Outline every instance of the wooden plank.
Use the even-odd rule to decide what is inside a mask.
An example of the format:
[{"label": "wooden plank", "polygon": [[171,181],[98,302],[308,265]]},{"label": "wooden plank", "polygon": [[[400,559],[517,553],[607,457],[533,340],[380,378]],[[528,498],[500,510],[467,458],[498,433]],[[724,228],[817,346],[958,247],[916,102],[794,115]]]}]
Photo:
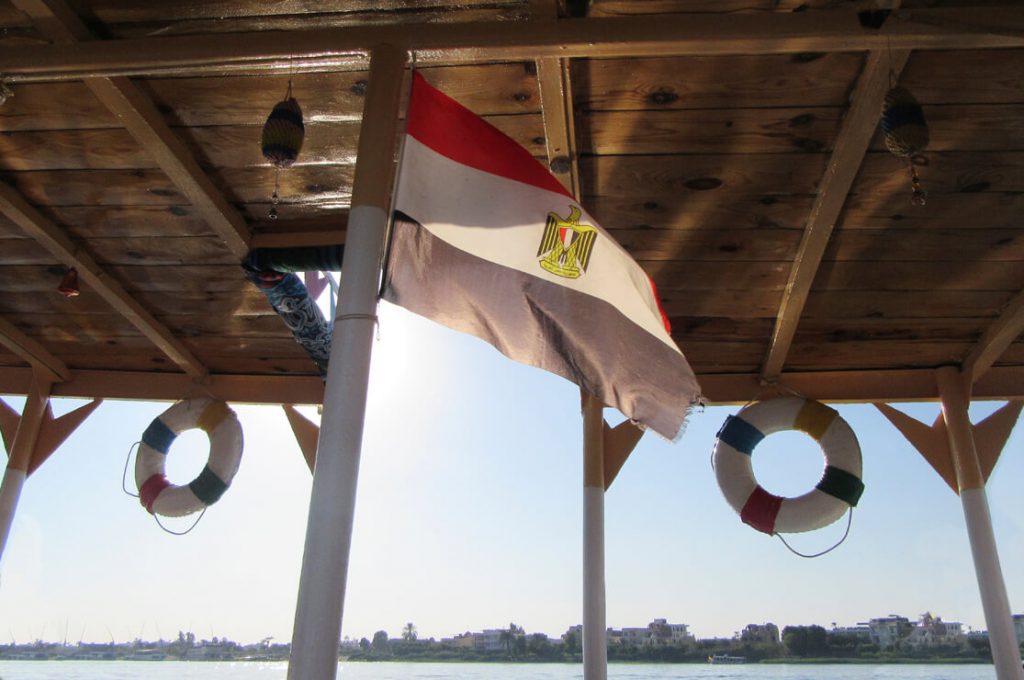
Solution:
[{"label": "wooden plank", "polygon": [[664,292],[674,290],[687,291],[702,295],[709,295],[717,291],[730,290],[744,291],[759,290],[781,292],[784,287],[789,268],[788,262],[756,261],[745,261],[741,262],[684,260],[676,261],[651,261],[639,259],[638,263],[653,277],[659,291]]},{"label": "wooden plank", "polygon": [[[42,206],[180,206],[188,200],[164,174],[157,170],[136,169],[132,170],[85,171],[81,170],[8,173],[0,176],[34,204]],[[287,208],[290,204],[329,206],[347,209],[351,193],[352,165],[293,168],[280,174],[280,193],[283,207],[278,207],[283,219],[292,218]],[[217,173],[219,180],[234,202],[251,203],[266,203],[274,188],[274,171],[270,168],[226,169]]]},{"label": "wooden plank", "polygon": [[[851,196],[846,205],[841,220],[842,231],[861,228],[898,230],[941,229],[953,228],[958,229],[1012,229],[1019,226],[1024,209],[1024,194],[1018,193],[986,192],[950,193],[946,194],[930,193],[926,206],[913,206],[908,199],[909,181],[898,192],[867,192]],[[979,220],[978,215],[984,215],[985,220]]]},{"label": "wooden plank", "polygon": [[801,234],[794,230],[765,229],[713,230],[704,229],[679,232],[668,230],[658,230],[616,229],[609,232],[635,259],[646,261],[664,260],[743,261],[766,261],[775,262],[792,260],[797,250]]},{"label": "wooden plank", "polygon": [[0,185],[0,210],[47,249],[55,257],[67,266],[76,268],[84,285],[92,289],[116,310],[122,314],[180,367],[193,377],[202,377],[206,372],[203,367],[180,342],[116,281],[103,271],[88,254],[76,246],[58,227],[48,220],[24,200],[16,191],[5,185]]},{"label": "wooden plank", "polygon": [[992,291],[937,291],[813,291],[808,298],[804,311],[804,318],[840,319],[861,318],[938,319],[981,318],[994,319],[1013,294],[1008,292]]},{"label": "wooden plank", "polygon": [[1015,229],[967,229],[961,230],[939,229],[917,232],[862,229],[858,230],[837,232],[824,253],[824,259],[850,261],[903,261],[944,262],[951,263],[954,271],[966,261],[976,267],[987,261],[1024,261],[1024,235],[1019,227]]},{"label": "wooden plank", "polygon": [[858,53],[831,53],[818,52],[788,55],[742,55],[659,57],[632,59],[599,59],[581,60],[574,63],[575,98],[577,109],[584,114],[599,111],[765,108],[770,107],[842,107],[848,104],[849,92],[863,66],[863,56]]},{"label": "wooden plank", "polygon": [[692,155],[683,158],[645,155],[593,157],[581,157],[581,180],[586,188],[584,205],[589,196],[660,196],[673,194],[726,193],[731,190],[757,194],[814,194],[829,157],[824,154],[805,154],[799,163],[793,163],[791,155],[785,154],[724,155]]},{"label": "wooden plank", "polygon": [[1009,301],[996,320],[987,328],[981,337],[967,352],[962,364],[962,370],[972,382],[976,381],[997,362],[1024,331],[1024,292],[1020,292]]},{"label": "wooden plank", "polygon": [[[1024,288],[1024,271],[1017,261],[987,261],[983,267],[976,267],[967,262],[903,262],[894,260],[870,262],[856,261],[822,261],[811,291],[985,291],[1011,294]],[[791,264],[786,261],[711,261],[689,260],[638,260],[642,267],[653,276],[659,291],[680,290],[703,294],[721,290],[784,290]],[[806,320],[802,320],[798,335]]]},{"label": "wooden plank", "polygon": [[66,364],[52,354],[47,348],[15,326],[9,319],[0,317],[0,345],[4,346],[29,364],[49,382],[58,382],[69,379],[70,372]]},{"label": "wooden plank", "polygon": [[[193,315],[203,313],[225,315],[266,315],[272,311],[264,296],[254,288],[248,288],[232,291],[213,291],[206,293],[185,293],[178,291],[135,291],[133,296],[155,315],[164,318],[168,315]],[[13,296],[0,300],[0,313],[33,314],[47,314],[62,315],[71,311],[77,314],[109,314],[111,307],[99,294],[83,287],[82,294],[69,300],[57,294],[47,295]]]},{"label": "wooden plank", "polygon": [[713,295],[697,292],[659,289],[660,301],[665,314],[671,318],[682,317],[728,317],[738,319],[765,318],[773,318],[782,295],[782,290],[722,290]]},{"label": "wooden plank", "polygon": [[673,153],[685,154],[818,153],[831,151],[838,133],[843,111],[838,108],[795,109],[791,108],[772,109],[713,109],[670,111],[631,111],[595,112],[579,117],[580,149],[582,153],[611,155]]},{"label": "wooden plank", "polygon": [[[183,338],[183,342],[198,356],[240,356],[299,358],[306,357],[303,350],[290,334],[250,336],[240,335],[229,336],[203,335]],[[151,361],[153,356],[152,346],[144,336],[118,336],[102,339],[57,339],[48,341],[48,346],[55,354],[66,357],[82,355],[93,355],[99,352],[107,352],[110,356],[96,356],[97,366],[102,366],[104,361],[116,362],[120,356],[141,355]]]},{"label": "wooden plank", "polygon": [[167,237],[193,237],[208,236],[212,233],[205,221],[188,205],[144,206],[111,206],[102,207],[84,206],[56,206],[48,209],[48,214],[65,228],[70,236],[78,238]]},{"label": "wooden plank", "polygon": [[[834,343],[872,343],[876,345],[890,341],[932,343],[956,343],[964,347],[975,341],[987,323],[986,319],[942,319],[933,321],[925,319],[846,319],[838,329],[833,320],[812,319],[803,321],[794,339],[794,346],[818,345],[826,348]],[[707,343],[725,343],[718,359],[728,356],[729,360],[734,359],[733,348],[729,343],[756,345],[761,356],[754,360],[755,365],[763,356],[763,352],[773,324],[773,319],[737,319],[722,317],[670,317],[673,334],[691,360],[690,344],[696,341]],[[741,348],[743,360],[750,360],[750,355]],[[898,357],[895,364],[906,362],[905,357]]]},{"label": "wooden plank", "polygon": [[1024,103],[1024,51],[1007,49],[991,51],[985,50],[935,50],[912,54],[901,78],[901,84],[908,88],[922,104],[1001,104]]},{"label": "wooden plank", "polygon": [[[930,133],[930,139],[927,149],[928,153],[947,151],[1024,151],[1024,104],[973,104],[969,105],[924,105],[923,109]],[[884,137],[880,129],[876,133],[870,147],[874,151],[885,151]]]},{"label": "wooden plank", "polygon": [[[781,375],[779,383],[809,398],[830,402],[847,402],[856,403],[878,401],[934,401],[938,398],[934,370],[928,369],[819,372],[789,372]],[[699,374],[698,378],[705,398],[712,404],[743,404],[765,391],[757,373],[727,375]],[[1024,370],[1020,367],[995,368],[974,385],[971,396],[973,400],[1004,399],[1019,399],[1024,385]]]},{"label": "wooden plank", "polygon": [[[159,21],[125,24],[106,24],[107,31],[113,39],[147,38],[153,35],[170,36],[246,32],[250,33],[304,30],[309,28],[312,19],[303,15],[287,16],[258,16],[238,18],[214,18],[178,21]],[[524,19],[525,12],[520,4],[511,4],[504,7],[433,9],[406,8],[402,12],[330,13],[320,13],[316,15],[315,23],[318,29],[335,28],[350,28],[364,26],[377,26],[383,23],[413,25],[484,21],[518,21]]]},{"label": "wooden plank", "polygon": [[[1003,192],[1024,192],[1024,173],[1020,169],[1024,163],[1024,152],[1017,151],[991,152],[941,152],[927,153],[928,166],[917,168],[924,187],[930,196],[945,193]],[[851,191],[857,193],[866,193],[878,195],[895,194],[910,197],[910,179],[906,164],[889,153],[869,152],[865,157],[864,163]]]},{"label": "wooden plank", "polygon": [[112,129],[96,130],[25,132],[10,133],[0,136],[0,169],[7,171],[22,171],[76,169],[109,169],[154,168],[156,164],[131,136],[122,130]]},{"label": "wooden plank", "polygon": [[903,291],[910,290],[1015,291],[1024,288],[1024,271],[1018,262],[1012,260],[1004,261],[987,261],[982,267],[965,260],[959,262],[946,260],[932,262],[910,261],[885,261],[880,258],[876,261],[822,261],[812,288],[819,290],[850,290]]},{"label": "wooden plank", "polygon": [[[239,168],[270,165],[262,156],[260,142],[263,124],[256,126],[230,126],[185,128],[175,129],[195,155],[210,165],[220,168]],[[359,123],[307,123],[303,148],[293,167],[346,164],[355,164],[355,150],[359,134]],[[544,153],[544,132],[542,120],[539,114],[489,116],[485,119],[535,155]]]},{"label": "wooden plank", "polygon": [[806,319],[802,321],[793,341],[795,345],[836,342],[861,341],[953,341],[967,343],[974,342],[988,323],[987,319],[906,319],[867,318],[863,319],[847,319],[837,326],[832,319]]},{"label": "wooden plank", "polygon": [[[112,264],[127,265],[144,263],[148,266],[207,265],[234,265],[238,262],[220,238],[214,236],[177,238],[169,237],[128,237],[91,239],[84,242],[75,238],[71,241],[75,248],[84,248],[91,253],[97,265],[104,266]],[[56,256],[27,239],[0,239],[5,265],[37,265],[54,263]]]},{"label": "wooden plank", "polygon": [[814,198],[811,194],[802,195],[784,194],[751,195],[739,189],[733,190],[720,187],[712,191],[669,192],[658,196],[655,189],[638,190],[638,194],[609,196],[589,195],[583,200],[587,209],[605,228],[669,229],[673,230],[763,228],[802,229]]},{"label": "wooden plank", "polygon": [[[268,310],[267,314],[260,316],[224,316],[214,317],[198,314],[157,317],[173,330],[176,336],[182,338],[200,338],[210,335],[247,338],[292,338],[291,334],[278,315]],[[28,335],[44,343],[55,340],[66,340],[81,338],[97,341],[113,338],[139,335],[135,329],[114,322],[118,319],[112,315],[63,315],[59,317],[51,315],[22,316],[17,319],[17,327]]]},{"label": "wooden plank", "polygon": [[[154,267],[136,262],[129,265],[114,265],[106,267],[106,271],[126,285],[130,290],[178,292],[188,295],[196,295],[209,292],[221,292],[246,289],[251,285],[245,280],[240,267],[226,267],[222,265],[189,265]],[[64,271],[64,266],[25,265],[13,266],[0,266],[0,289],[6,293],[53,293]]]},{"label": "wooden plank", "polygon": [[782,371],[797,326],[823,254],[844,205],[873,133],[878,124],[878,118],[891,77],[897,78],[910,53],[898,50],[870,53],[852,96],[851,107],[845,118],[825,175],[820,184],[779,310],[776,323],[762,369],[765,379],[773,379]]},{"label": "wooden plank", "polygon": [[[154,79],[143,81],[141,85],[165,115],[169,125],[196,127],[243,125],[262,125],[274,104],[284,96],[290,79],[293,85],[293,95],[300,102],[306,125],[334,123],[356,123],[361,120],[363,101],[368,75],[365,69],[347,72],[271,75],[259,77],[229,77]],[[532,62],[423,68],[419,70],[429,82],[481,116],[539,113],[540,103]]]},{"label": "wooden plank", "polygon": [[843,5],[839,0],[591,0],[588,13],[593,16],[625,16],[641,14],[680,13],[716,13],[804,11],[810,9],[826,9]]},{"label": "wooden plank", "polygon": [[[213,372],[229,374],[276,375],[300,376],[305,375],[318,375],[316,367],[312,360],[302,354],[301,349],[294,356],[288,357],[277,356],[273,357],[238,355],[225,356],[203,355],[202,360]],[[121,353],[111,356],[105,357],[92,353],[84,354],[62,355],[74,374],[84,370],[111,371],[168,371],[174,369],[174,364],[162,355],[129,354]]]},{"label": "wooden plank", "polygon": [[[80,82],[59,82],[43,84],[22,83],[12,87],[15,96],[6,101],[0,109],[0,131],[18,131],[119,128],[116,117],[91,96],[84,84]],[[75,102],[75,106],[68,106],[68,102]]]},{"label": "wooden plank", "polygon": [[945,341],[886,340],[882,341],[864,341],[794,344],[787,366],[794,370],[876,370],[896,368],[929,367],[933,368],[957,363],[971,344],[966,341]]},{"label": "wooden plank", "polygon": [[[219,19],[290,15],[305,17],[307,22],[334,13],[354,13],[358,12],[395,13],[411,9],[447,9],[453,14],[458,14],[458,8],[451,9],[451,3],[440,0],[346,0],[342,2],[330,2],[303,0],[282,0],[269,4],[252,0],[177,0],[146,4],[141,4],[132,0],[99,0],[90,4],[90,8],[97,18],[106,23],[140,23],[158,21],[184,21],[198,18]],[[510,6],[518,4],[509,0],[459,0],[459,8]]]},{"label": "wooden plank", "polygon": [[[323,381],[318,375],[281,375],[275,376],[244,374],[232,375],[210,375],[204,384],[200,385],[181,373],[161,372],[76,371],[70,381],[54,385],[52,396],[85,398],[138,399],[150,401],[174,401],[191,397],[212,396],[232,403],[303,404],[317,404],[322,401]],[[30,369],[10,368],[0,370],[0,393],[15,394],[26,394],[32,379]]]},{"label": "wooden plank", "polygon": [[[811,291],[805,307],[803,319],[824,319],[839,320],[873,318],[910,320],[908,319],[995,319],[1013,295],[1013,292],[985,291],[837,291],[823,292]],[[781,296],[780,291],[722,291],[714,296],[693,291],[659,290],[662,305],[670,318],[685,317],[727,317],[739,319],[774,318]]]},{"label": "wooden plank", "polygon": [[55,48],[28,47],[0,50],[0,69],[23,80],[92,78],[152,74],[223,73],[241,66],[251,73],[260,68],[301,67],[313,59],[320,66],[365,63],[364,49],[379,44],[403,45],[416,52],[419,63],[459,63],[520,60],[553,57],[565,58],[594,57],[833,52],[894,49],[995,49],[1024,47],[1024,37],[1016,34],[1024,25],[1024,18],[1013,8],[964,8],[903,11],[900,31],[879,31],[862,27],[853,11],[564,19],[558,22],[497,22],[404,26],[386,25],[289,32],[269,41],[257,33],[93,42]]}]

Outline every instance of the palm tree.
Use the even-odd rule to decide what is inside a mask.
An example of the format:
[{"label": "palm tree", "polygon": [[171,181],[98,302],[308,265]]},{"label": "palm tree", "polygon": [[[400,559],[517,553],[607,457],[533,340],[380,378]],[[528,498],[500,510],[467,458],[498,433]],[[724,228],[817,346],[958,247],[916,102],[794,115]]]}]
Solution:
[{"label": "palm tree", "polygon": [[412,641],[416,640],[418,635],[417,630],[412,622],[408,622],[404,627],[401,634],[404,641]]}]

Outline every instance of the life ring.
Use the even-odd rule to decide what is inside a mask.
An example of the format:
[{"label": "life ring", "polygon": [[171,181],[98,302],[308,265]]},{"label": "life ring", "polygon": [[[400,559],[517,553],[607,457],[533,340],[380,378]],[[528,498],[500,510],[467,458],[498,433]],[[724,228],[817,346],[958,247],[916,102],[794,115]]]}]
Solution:
[{"label": "life ring", "polygon": [[[239,467],[243,444],[242,429],[235,413],[225,402],[206,397],[177,402],[152,422],[143,433],[135,468],[135,476],[141,504],[151,513],[171,517],[188,515],[215,503],[229,486]],[[209,436],[210,452],[207,464],[195,479],[183,486],[172,485],[165,475],[166,456],[171,444],[182,431],[200,428]]]},{"label": "life ring", "polygon": [[[861,451],[856,437],[847,422],[833,409],[819,402],[797,397],[784,397],[755,403],[728,417],[718,433],[713,455],[715,472],[720,489],[728,502],[747,524],[767,534],[805,532],[824,527],[839,519],[848,508],[855,506],[863,492]],[[766,435],[786,430],[802,431],[812,437],[822,448],[825,465],[822,477],[814,489],[798,497],[789,498],[772,495],[759,485],[753,473],[752,454],[755,447]]]}]

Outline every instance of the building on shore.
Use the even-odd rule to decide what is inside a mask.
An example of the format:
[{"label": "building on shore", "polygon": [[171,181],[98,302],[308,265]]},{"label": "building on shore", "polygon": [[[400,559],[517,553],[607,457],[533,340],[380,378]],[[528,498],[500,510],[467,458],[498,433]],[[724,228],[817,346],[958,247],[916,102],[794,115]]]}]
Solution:
[{"label": "building on shore", "polygon": [[763,624],[748,624],[740,634],[740,640],[745,643],[780,644],[781,640],[779,628],[776,624],[768,622]]}]

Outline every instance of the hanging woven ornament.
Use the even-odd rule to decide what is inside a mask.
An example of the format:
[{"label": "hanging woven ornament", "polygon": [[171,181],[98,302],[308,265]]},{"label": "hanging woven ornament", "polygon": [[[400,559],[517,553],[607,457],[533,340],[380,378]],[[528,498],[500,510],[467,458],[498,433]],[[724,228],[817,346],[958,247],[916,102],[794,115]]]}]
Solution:
[{"label": "hanging woven ornament", "polygon": [[916,157],[924,150],[929,141],[929,132],[922,108],[913,95],[905,87],[897,86],[890,89],[886,94],[881,123],[886,145],[889,151],[898,157],[906,160],[910,169],[912,189],[912,202],[916,205],[924,205],[926,201],[926,193],[922,187],[915,166]]},{"label": "hanging woven ornament", "polygon": [[276,207],[279,202],[279,175],[280,169],[289,167],[296,161],[304,140],[304,126],[302,112],[297,100],[292,97],[292,88],[290,80],[284,100],[277,103],[265,122],[262,133],[262,155],[275,166],[275,186],[271,201],[272,205],[268,214],[270,219],[277,219]]}]

